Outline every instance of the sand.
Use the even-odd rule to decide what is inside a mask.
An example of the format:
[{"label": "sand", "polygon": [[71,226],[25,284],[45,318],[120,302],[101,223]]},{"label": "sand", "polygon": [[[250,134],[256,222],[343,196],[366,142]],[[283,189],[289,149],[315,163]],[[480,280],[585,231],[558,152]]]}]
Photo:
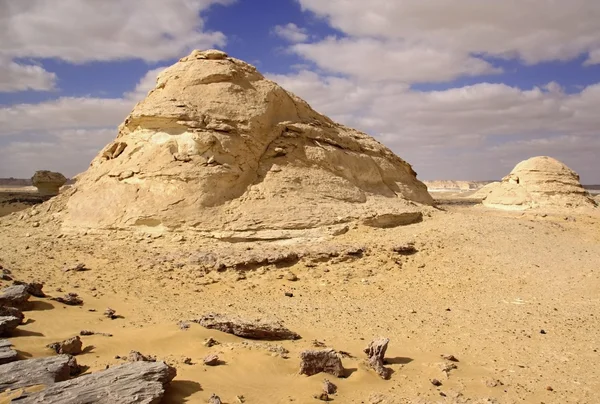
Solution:
[{"label": "sand", "polygon": [[[600,214],[565,215],[495,211],[445,196],[438,211],[424,218],[422,223],[391,229],[374,229],[356,225],[346,234],[317,243],[321,245],[364,245],[365,256],[348,261],[261,267],[245,271],[204,272],[186,259],[195,252],[227,247],[233,252],[252,248],[260,252],[264,244],[248,243],[225,244],[187,236],[185,241],[173,241],[169,235],[158,238],[120,233],[63,235],[54,222],[43,222],[34,229],[32,220],[18,220],[19,213],[0,218],[0,264],[12,270],[16,280],[44,280],[47,294],[55,297],[72,291],[84,298],[84,307],[69,307],[50,300],[34,298],[34,309],[25,313],[27,321],[11,340],[23,358],[51,355],[44,345],[79,334],[82,329],[112,333],[114,337],[96,336],[81,337],[87,349],[77,360],[92,372],[122,362],[116,355],[126,356],[131,349],[163,359],[179,370],[164,403],[204,403],[215,392],[227,403],[236,403],[236,396],[243,396],[246,403],[313,403],[325,377],[338,385],[338,394],[332,397],[338,403],[477,402],[594,403],[600,386],[599,339],[600,320],[599,309]],[[178,321],[189,320],[211,311],[252,316],[275,317],[302,336],[302,340],[245,344],[245,340],[191,323],[187,331],[179,329]],[[312,348],[315,339],[355,357],[343,359],[348,378],[340,379],[321,374],[309,377],[299,375],[299,351]],[[389,381],[383,380],[365,366],[362,350],[372,338],[383,336],[392,339],[386,356],[394,373]],[[460,360],[447,378],[440,368],[441,354],[453,354]],[[418,253],[402,257],[390,249],[413,241]],[[215,367],[202,366],[202,357],[217,352],[225,364]],[[90,271],[64,272],[63,267],[83,261]],[[111,321],[101,315],[108,306],[123,317]],[[290,351],[286,360],[267,347],[281,346]],[[291,270],[300,278],[295,282],[277,278]],[[208,349],[202,342],[211,336],[222,344]],[[429,383],[434,377],[443,383],[438,388]],[[500,380],[502,385],[488,387],[491,380]],[[193,365],[183,364],[190,357]]]}]

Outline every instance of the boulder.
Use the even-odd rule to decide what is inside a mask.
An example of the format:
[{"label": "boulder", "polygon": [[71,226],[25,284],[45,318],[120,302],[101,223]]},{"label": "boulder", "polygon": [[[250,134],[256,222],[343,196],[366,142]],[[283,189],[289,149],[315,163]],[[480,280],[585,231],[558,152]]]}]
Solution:
[{"label": "boulder", "polygon": [[313,110],[307,103],[266,78],[252,66],[218,51],[195,51],[161,73],[154,88],[133,110],[120,126],[116,140],[105,147],[92,162],[88,170],[79,176],[68,197],[63,226],[67,229],[133,229],[192,230],[210,236],[214,233],[248,235],[260,239],[297,233],[320,237],[329,233],[329,227],[381,214],[385,226],[406,224],[414,221],[398,215],[420,212],[433,204],[433,200],[411,166],[386,147],[366,134],[339,124]]},{"label": "boulder", "polygon": [[30,295],[27,290],[29,288],[25,285],[14,285],[6,288],[0,292],[0,306],[6,306],[13,307],[21,309],[25,307],[30,297]]},{"label": "boulder", "polygon": [[76,363],[73,358],[68,355],[60,355],[45,358],[41,358],[22,360],[0,365],[0,392],[9,388],[14,389],[37,385],[48,385],[69,379],[72,373],[72,368]]},{"label": "boulder", "polygon": [[160,403],[164,396],[166,388],[176,374],[176,370],[163,362],[135,362],[112,367],[105,370],[81,376],[74,379],[60,382],[50,385],[43,391],[36,393],[26,393],[26,397],[19,399],[19,403],[26,404],[40,403],[49,404],[69,404],[92,403],[121,404]]},{"label": "boulder", "polygon": [[60,187],[61,187],[67,182],[67,178],[60,173],[43,170],[41,171],[36,171],[34,175],[31,180],[33,185],[38,188],[38,193],[41,195],[58,195]]},{"label": "boulder", "polygon": [[274,320],[270,321],[262,319],[243,319],[239,317],[223,315],[214,313],[209,313],[194,321],[206,328],[213,329],[245,338],[260,340],[293,340],[301,338],[298,334],[286,328],[278,321]]},{"label": "boulder", "polygon": [[26,286],[26,290],[30,295],[41,298],[46,297],[45,293],[43,292],[43,288],[44,284],[40,282],[32,282],[28,283],[20,281],[14,281],[13,283],[16,285],[22,285]]},{"label": "boulder", "polygon": [[4,316],[15,317],[19,318],[21,322],[23,321],[25,316],[24,315],[20,309],[14,307],[6,306],[0,306],[0,316]]},{"label": "boulder", "polygon": [[524,210],[534,208],[542,208],[546,207],[571,209],[581,207],[594,207],[598,204],[592,199],[580,183],[578,174],[561,162],[550,157],[543,156],[529,159],[517,164],[510,174],[503,178],[501,182],[492,183],[479,190],[474,196],[483,198],[482,202],[484,206],[508,210]]},{"label": "boulder", "polygon": [[9,341],[4,339],[0,339],[0,365],[16,361],[18,359],[18,355],[17,351],[12,348],[12,343]]},{"label": "boulder", "polygon": [[332,349],[326,349],[322,350],[307,350],[300,353],[301,360],[300,374],[311,376],[322,372],[330,374],[337,377],[344,377],[344,369],[340,358],[336,351]]}]

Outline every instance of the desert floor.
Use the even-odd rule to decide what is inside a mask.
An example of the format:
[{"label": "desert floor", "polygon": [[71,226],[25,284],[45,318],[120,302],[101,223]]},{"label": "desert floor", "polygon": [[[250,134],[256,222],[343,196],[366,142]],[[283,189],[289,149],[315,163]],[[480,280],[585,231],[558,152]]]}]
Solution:
[{"label": "desert floor", "polygon": [[[204,403],[215,392],[226,403],[236,403],[236,396],[243,396],[246,403],[313,403],[325,377],[339,386],[333,403],[489,402],[508,403],[596,403],[600,401],[600,213],[501,212],[487,209],[455,195],[444,195],[438,210],[417,224],[391,229],[378,229],[356,226],[343,235],[313,242],[321,248],[364,247],[364,255],[323,260],[301,260],[297,263],[206,272],[190,258],[203,252],[228,251],[233,255],[258,254],[268,250],[306,248],[306,244],[220,243],[186,235],[184,240],[168,235],[117,233],[63,234],[57,222],[43,216],[44,204],[33,217],[30,209],[0,218],[0,264],[12,271],[14,278],[25,281],[42,280],[47,294],[53,297],[76,291],[84,301],[83,307],[66,306],[48,299],[33,298],[33,310],[26,312],[26,324],[19,327],[11,340],[23,358],[51,355],[45,345],[71,337],[86,329],[115,335],[81,337],[88,349],[76,359],[92,372],[123,361],[114,357],[134,350],[153,355],[177,367],[177,374],[164,401],[168,403]],[[303,337],[299,341],[251,342],[190,323],[189,330],[181,330],[178,323],[212,312],[278,319]],[[324,374],[308,377],[298,374],[300,351],[313,348],[313,339],[352,355],[342,360],[348,376],[340,380]],[[382,380],[364,364],[363,348],[375,337],[390,337],[387,359],[394,372],[390,380]],[[457,368],[445,376],[441,354],[452,354],[458,358]],[[216,367],[203,366],[202,358],[216,352],[225,363]],[[405,257],[391,249],[412,242],[418,251]],[[111,321],[101,314],[109,306],[123,317]],[[67,272],[63,269],[84,262],[89,271]],[[203,342],[211,336],[222,344],[209,348]],[[284,275],[292,271],[299,280],[289,282]],[[435,377],[443,383],[437,388],[430,383]],[[278,345],[290,351],[286,359]]]}]

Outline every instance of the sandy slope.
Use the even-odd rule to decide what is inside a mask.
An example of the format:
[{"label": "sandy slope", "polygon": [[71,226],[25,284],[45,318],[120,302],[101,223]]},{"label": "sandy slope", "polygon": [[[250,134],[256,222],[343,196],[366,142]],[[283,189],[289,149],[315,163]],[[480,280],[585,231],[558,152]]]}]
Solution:
[{"label": "sandy slope", "polygon": [[[11,340],[24,357],[49,355],[45,344],[75,335],[83,329],[114,333],[114,337],[83,337],[84,344],[94,346],[77,359],[93,371],[121,362],[114,355],[126,355],[132,348],[174,363],[179,371],[165,402],[204,402],[215,392],[227,403],[236,403],[236,395],[243,395],[248,403],[312,403],[325,375],[298,376],[299,351],[312,347],[313,338],[356,356],[342,360],[350,377],[335,380],[340,393],[332,398],[339,403],[470,402],[595,403],[600,385],[599,348],[600,308],[600,215],[514,213],[493,211],[480,207],[448,204],[419,224],[388,230],[357,227],[327,243],[366,246],[365,257],[349,261],[320,263],[309,267],[304,261],[285,268],[271,266],[240,272],[233,270],[205,274],[198,265],[189,263],[188,257],[198,251],[210,251],[221,247],[190,236],[178,243],[169,236],[158,238],[114,234],[62,235],[55,222],[41,222],[38,228],[31,227],[36,218],[18,220],[19,214],[0,218],[0,262],[20,280],[42,279],[50,296],[62,295],[56,289],[79,292],[86,304],[81,308],[69,307],[44,299],[36,299],[35,309],[26,313],[29,320]],[[176,323],[211,311],[278,318],[303,337],[300,341],[276,343],[291,351],[287,360],[259,346],[243,346],[242,339],[193,325],[183,332]],[[389,381],[382,380],[364,366],[362,348],[377,335],[391,338],[387,356],[394,373]],[[460,361],[447,379],[439,369],[441,353],[453,353]],[[391,248],[414,240],[418,253],[404,258],[392,252]],[[200,362],[205,355],[216,351],[227,364],[217,367],[205,367]],[[85,272],[62,272],[65,265],[83,262],[91,269]],[[122,319],[109,320],[101,316],[107,305],[117,310]],[[276,278],[290,269],[300,277],[296,283]],[[235,244],[226,247],[234,254],[244,251],[249,245]],[[223,344],[210,348],[202,344],[210,336]],[[504,385],[488,388],[487,379],[499,379]],[[444,385],[436,389],[428,380],[438,377]],[[194,365],[182,363],[189,356]],[[252,245],[256,252],[267,247]]]}]

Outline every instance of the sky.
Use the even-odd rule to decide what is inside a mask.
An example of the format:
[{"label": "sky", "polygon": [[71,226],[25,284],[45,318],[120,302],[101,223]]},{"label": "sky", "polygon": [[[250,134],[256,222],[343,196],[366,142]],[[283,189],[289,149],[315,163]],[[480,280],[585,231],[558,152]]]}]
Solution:
[{"label": "sky", "polygon": [[118,125],[153,86],[158,73],[195,49],[221,48],[230,55],[254,64],[263,74],[309,102],[313,108],[337,121],[372,135],[414,166],[420,179],[490,180],[503,178],[520,160],[546,154],[562,161],[579,173],[584,184],[600,184],[600,0],[128,0],[0,0],[0,177],[29,178],[38,169],[56,170],[70,177],[85,170],[95,155],[116,137]]}]

